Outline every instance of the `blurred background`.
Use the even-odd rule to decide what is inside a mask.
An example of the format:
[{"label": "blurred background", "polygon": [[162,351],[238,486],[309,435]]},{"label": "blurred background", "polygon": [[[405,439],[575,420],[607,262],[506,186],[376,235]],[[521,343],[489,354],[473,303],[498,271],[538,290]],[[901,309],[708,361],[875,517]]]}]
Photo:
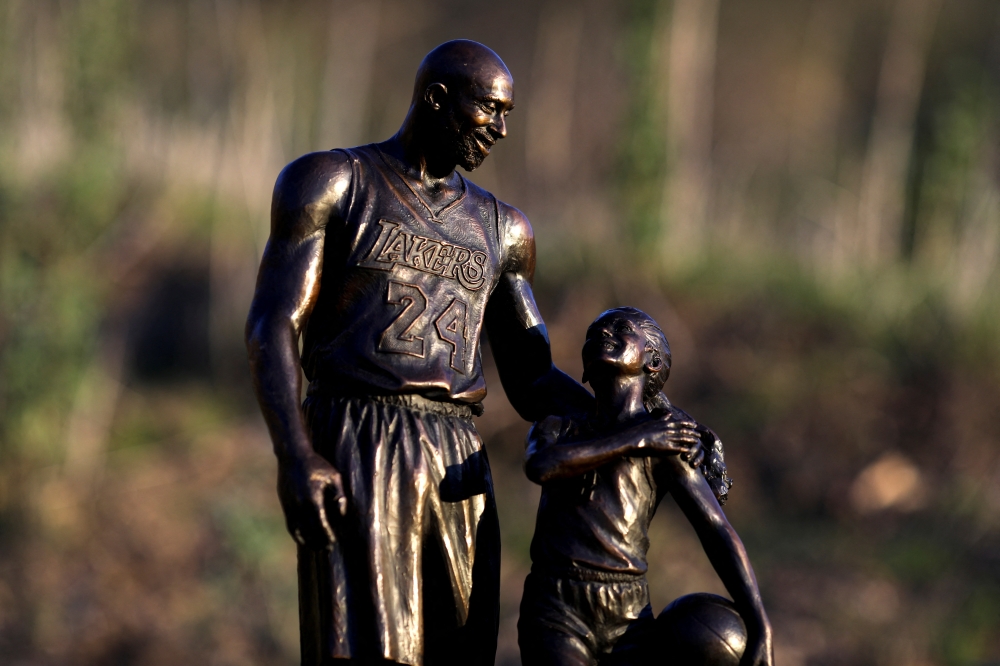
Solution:
[{"label": "blurred background", "polygon": [[[268,227],[270,190],[281,166],[302,153],[384,139],[396,130],[407,109],[414,73],[423,54],[445,39],[463,37],[485,42],[504,58],[515,78],[517,99],[507,138],[471,178],[525,212],[534,224],[539,252],[536,292],[559,366],[578,377],[584,327],[605,307],[630,303],[661,322],[675,350],[668,395],[723,437],[735,483],[726,511],[749,549],[775,629],[778,665],[1000,665],[1000,7],[995,0],[508,0],[190,0],[0,0],[0,662],[16,665],[298,664],[294,550],[276,500],[274,456],[250,389],[241,333]],[[489,397],[479,425],[493,463],[504,539],[499,665],[517,665],[516,618],[538,493],[520,471],[526,425],[510,409],[488,360]],[[654,606],[691,591],[723,591],[690,528],[668,498],[657,515],[649,561]]]}]

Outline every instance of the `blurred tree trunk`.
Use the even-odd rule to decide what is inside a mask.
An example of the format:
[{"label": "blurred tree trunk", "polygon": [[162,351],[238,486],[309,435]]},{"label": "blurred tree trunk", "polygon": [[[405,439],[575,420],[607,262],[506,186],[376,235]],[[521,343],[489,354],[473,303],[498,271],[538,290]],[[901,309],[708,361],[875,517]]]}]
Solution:
[{"label": "blurred tree trunk", "polygon": [[896,260],[900,253],[908,168],[912,150],[916,117],[925,75],[927,50],[942,0],[895,0],[879,77],[876,104],[862,176],[858,216],[858,257],[863,265],[876,266]]},{"label": "blurred tree trunk", "polygon": [[72,128],[64,112],[66,103],[65,46],[65,38],[56,19],[37,5],[10,3],[4,9],[0,24],[9,31],[0,50],[0,73],[5,84],[3,111],[12,112],[5,120],[17,126],[12,154],[23,177],[32,178],[44,173],[68,154],[72,146]]},{"label": "blurred tree trunk", "polygon": [[683,248],[685,254],[697,254],[704,243],[712,175],[713,99],[719,0],[673,0],[670,16],[666,58],[661,60],[661,80],[665,80],[667,127],[667,166],[661,213],[662,237],[661,253],[672,262],[682,254],[677,248]]},{"label": "blurred tree trunk", "polygon": [[576,5],[549,5],[543,9],[537,31],[536,51],[533,61],[531,86],[532,96],[531,103],[527,110],[526,153],[526,167],[530,182],[539,188],[563,182],[573,173],[573,114],[579,56],[583,30],[584,14]]},{"label": "blurred tree trunk", "polygon": [[376,46],[378,42],[381,0],[335,0],[330,7],[330,25],[319,119],[319,144],[329,148],[353,146],[360,142],[365,130],[366,113],[368,109],[369,93]]},{"label": "blurred tree trunk", "polygon": [[854,16],[844,8],[839,0],[813,0],[804,30],[788,127],[788,179],[799,197],[798,206],[804,218],[814,223],[801,229],[796,250],[803,261],[813,261],[817,269],[839,275],[850,262],[853,254],[853,230],[857,209],[856,195],[843,185],[845,171],[856,172],[838,160],[841,124],[845,115],[845,75],[851,42]]}]

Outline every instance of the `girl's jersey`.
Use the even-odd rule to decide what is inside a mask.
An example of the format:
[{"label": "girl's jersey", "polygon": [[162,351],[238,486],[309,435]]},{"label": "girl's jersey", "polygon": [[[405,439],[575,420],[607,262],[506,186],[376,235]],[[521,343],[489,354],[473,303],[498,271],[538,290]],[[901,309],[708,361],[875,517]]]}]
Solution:
[{"label": "girl's jersey", "polygon": [[[543,486],[530,553],[535,572],[564,577],[580,570],[641,576],[647,572],[648,531],[657,506],[666,493],[667,483],[662,476],[666,471],[655,456],[623,456],[581,476],[547,483]],[[549,446],[568,446],[597,435],[589,422],[551,416],[533,426],[535,435],[547,441]]]}]

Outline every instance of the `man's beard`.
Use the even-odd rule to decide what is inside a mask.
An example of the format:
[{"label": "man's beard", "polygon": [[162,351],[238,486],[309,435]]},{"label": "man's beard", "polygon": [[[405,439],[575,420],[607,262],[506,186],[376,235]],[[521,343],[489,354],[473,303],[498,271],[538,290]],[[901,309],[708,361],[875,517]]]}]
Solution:
[{"label": "man's beard", "polygon": [[[471,172],[480,166],[488,155],[482,149],[480,145],[489,146],[494,142],[489,135],[487,128],[471,128],[460,123],[451,111],[448,119],[447,128],[455,162],[465,170]],[[477,142],[476,135],[480,135]]]},{"label": "man's beard", "polygon": [[475,138],[474,129],[463,133],[456,137],[456,163],[469,172],[473,171],[481,165],[488,154],[484,154]]}]

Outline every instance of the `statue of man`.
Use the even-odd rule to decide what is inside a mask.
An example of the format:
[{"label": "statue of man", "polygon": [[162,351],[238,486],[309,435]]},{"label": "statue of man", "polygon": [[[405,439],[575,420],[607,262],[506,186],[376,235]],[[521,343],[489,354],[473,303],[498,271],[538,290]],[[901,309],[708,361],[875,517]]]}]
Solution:
[{"label": "statue of man", "polygon": [[[523,214],[467,180],[455,169],[475,170],[507,131],[505,119],[514,106],[513,79],[499,56],[481,44],[461,39],[440,45],[425,57],[418,71],[411,105],[399,132],[384,142],[305,155],[289,164],[278,177],[273,196],[271,234],[262,260],[246,333],[255,390],[278,457],[278,492],[290,532],[298,544],[302,664],[317,665],[343,659],[356,663],[493,664],[498,636],[499,536],[489,464],[471,417],[480,412],[486,389],[481,367],[479,338],[485,325],[504,388],[514,408],[527,420],[587,411],[593,403],[588,391],[552,365],[547,334],[531,292],[536,252],[531,227]],[[306,402],[300,407],[300,365],[309,381]]]}]

